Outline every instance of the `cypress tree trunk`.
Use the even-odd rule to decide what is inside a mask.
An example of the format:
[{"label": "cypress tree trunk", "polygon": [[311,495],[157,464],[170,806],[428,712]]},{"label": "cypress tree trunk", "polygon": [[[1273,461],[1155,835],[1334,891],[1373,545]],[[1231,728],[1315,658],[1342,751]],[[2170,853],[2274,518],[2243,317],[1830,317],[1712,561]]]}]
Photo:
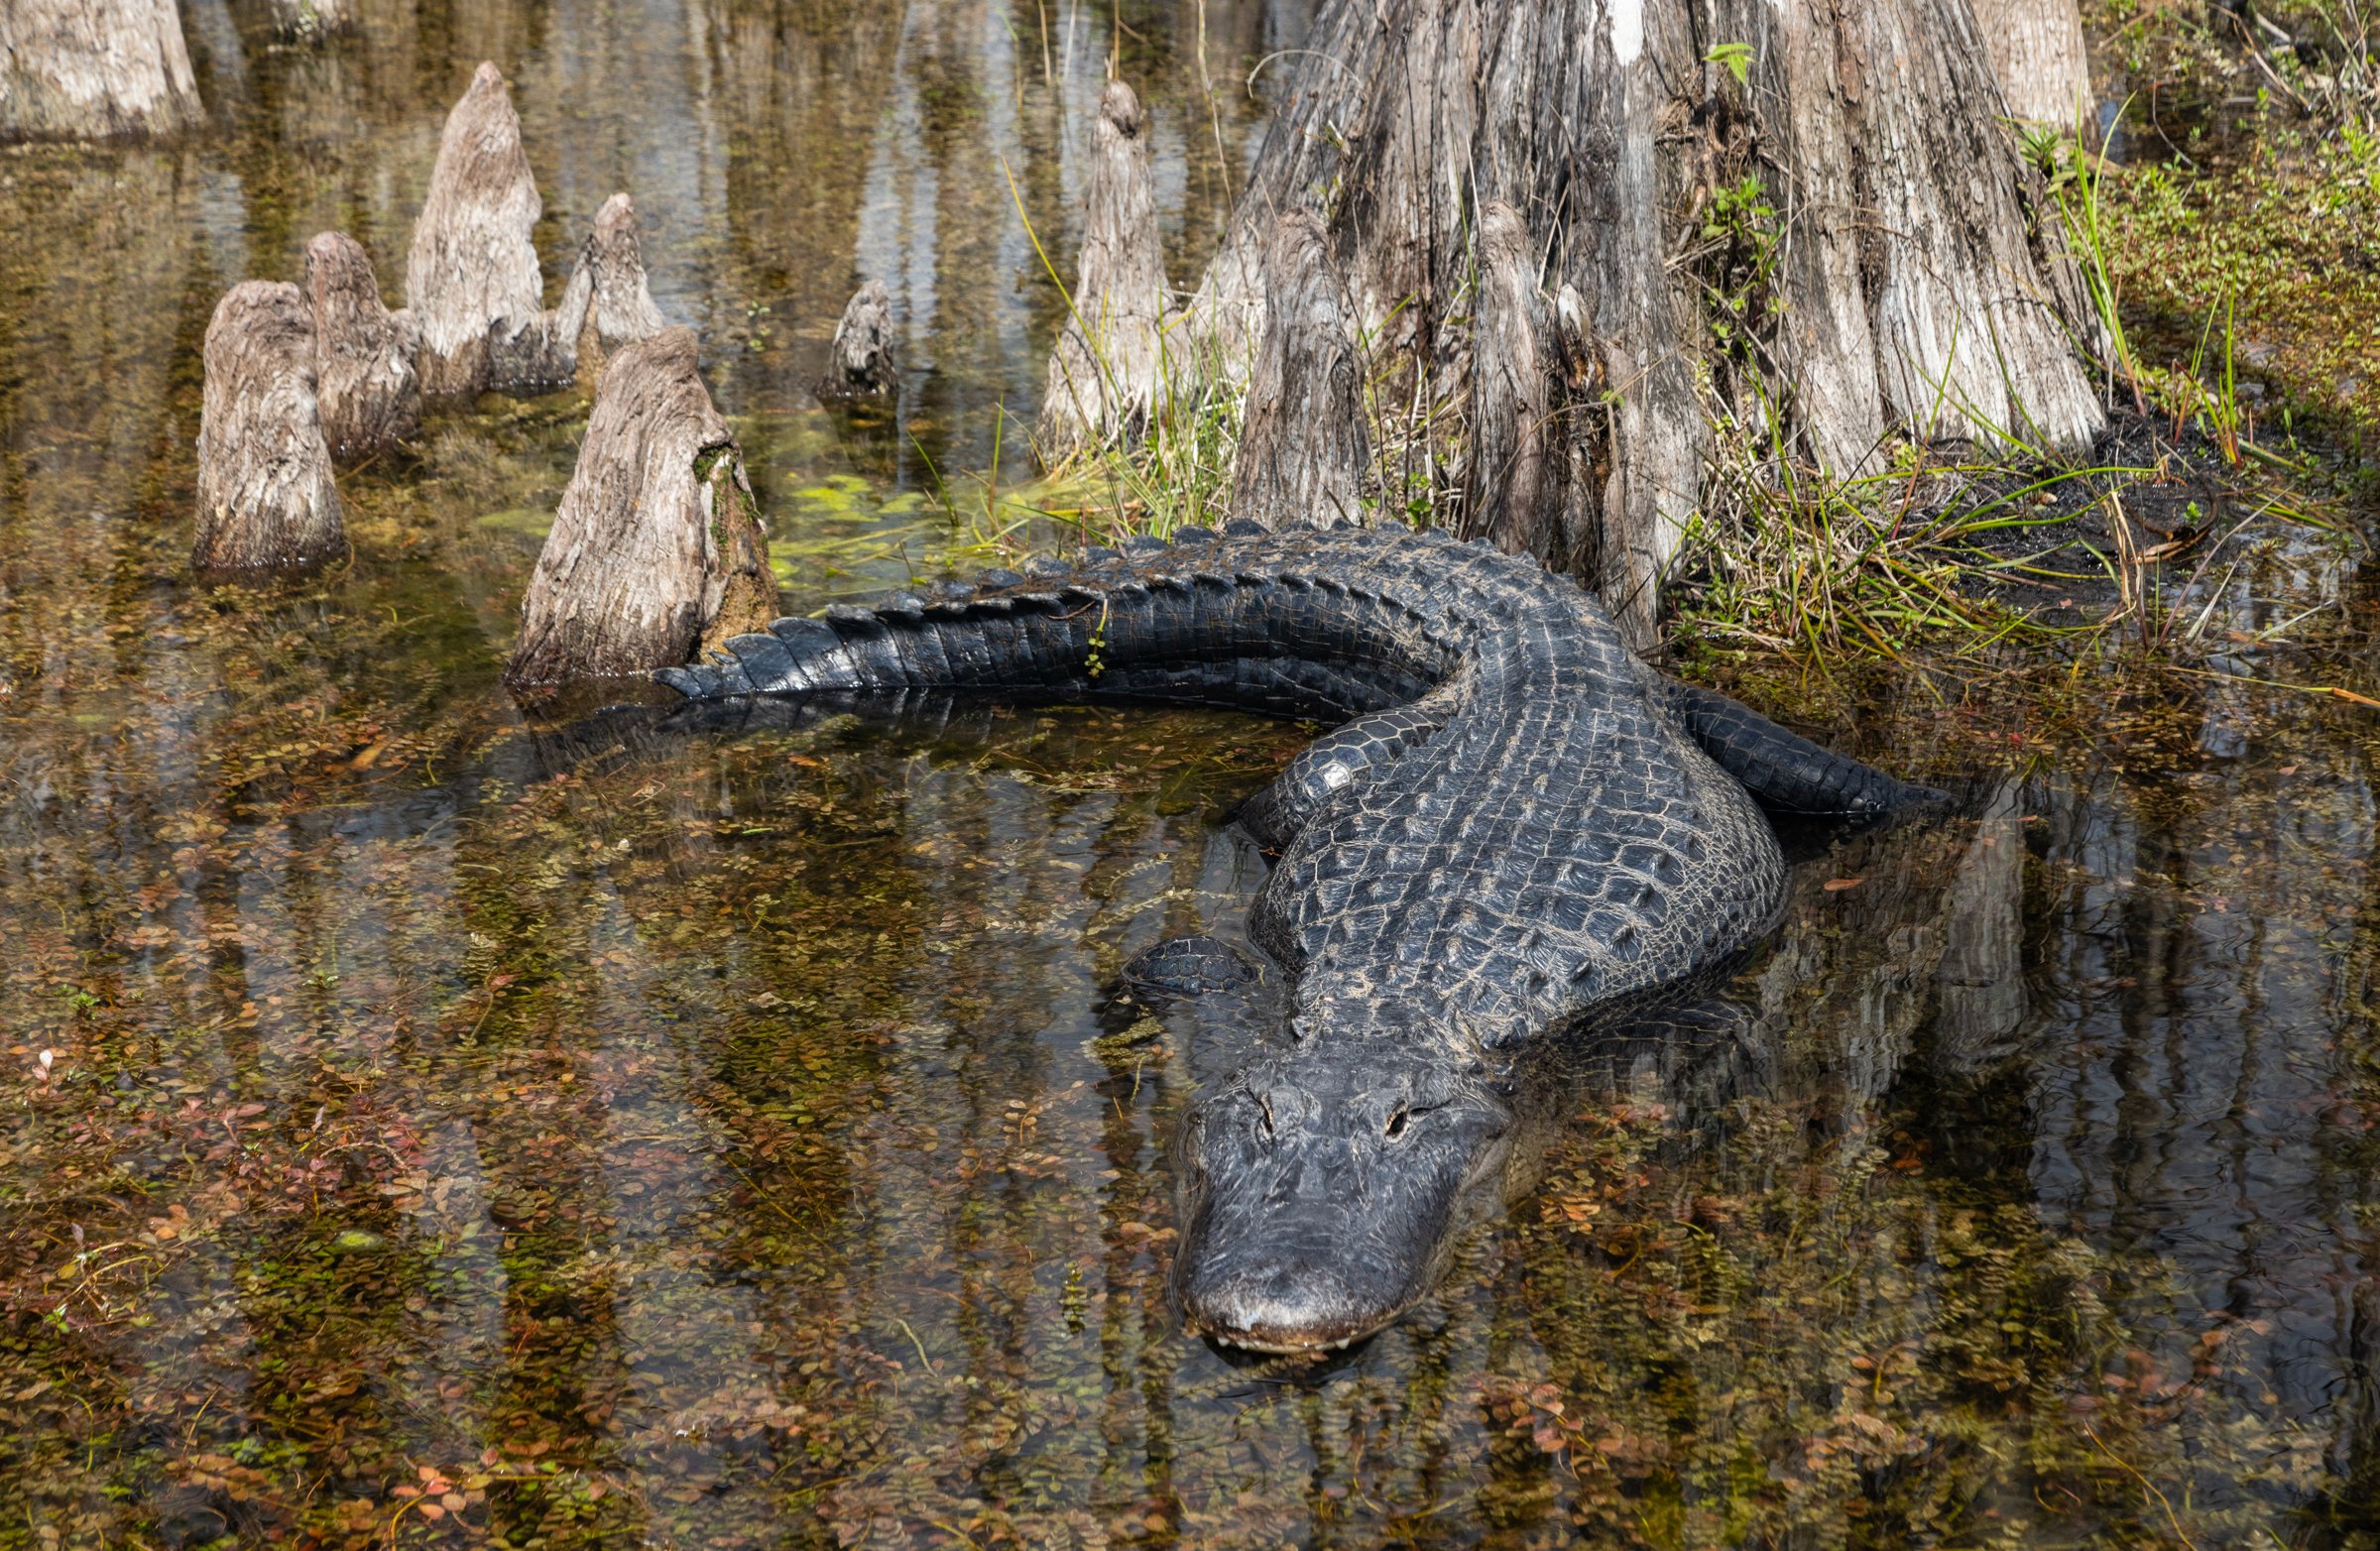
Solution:
[{"label": "cypress tree trunk", "polygon": [[[1225,243],[1202,282],[1187,330],[1212,368],[1245,374],[1264,331],[1263,242],[1280,210],[1307,207],[1322,216],[1361,315],[1384,349],[1406,351],[1416,398],[1477,407],[1466,464],[1449,486],[1488,529],[1596,583],[1638,643],[1649,640],[1660,581],[1699,496],[1717,425],[1777,423],[1796,460],[1845,475],[1869,466],[1887,432],[2073,451],[2090,445],[2105,421],[2076,342],[2096,340],[2074,272],[2037,204],[1968,0],[1326,0],[1290,77]],[[1500,202],[1519,220],[1485,253],[1478,213]],[[1529,378],[1475,389],[1476,349]],[[1565,445],[1530,447],[1526,433],[1558,422]]]},{"label": "cypress tree trunk", "polygon": [[170,134],[199,122],[203,116],[176,0],[0,0],[0,141],[128,138]]},{"label": "cypress tree trunk", "polygon": [[1973,0],[1974,13],[1985,37],[2010,114],[2021,120],[2067,126],[2089,119],[2095,104],[2078,0]]},{"label": "cypress tree trunk", "polygon": [[1250,386],[1235,477],[1233,514],[1275,526],[1316,525],[1361,519],[1361,490],[1369,458],[1354,314],[1332,264],[1321,223],[1309,212],[1291,211],[1280,218],[1267,255],[1266,290],[1274,300]]}]

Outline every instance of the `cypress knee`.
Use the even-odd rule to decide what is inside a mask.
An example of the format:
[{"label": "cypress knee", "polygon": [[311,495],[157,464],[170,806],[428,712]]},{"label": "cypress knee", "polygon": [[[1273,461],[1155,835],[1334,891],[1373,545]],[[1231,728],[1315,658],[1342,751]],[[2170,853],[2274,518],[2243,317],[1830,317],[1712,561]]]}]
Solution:
[{"label": "cypress knee", "polygon": [[221,298],[205,334],[202,418],[198,440],[198,511],[192,560],[200,569],[240,569],[304,564],[344,552],[345,538],[329,454],[319,422],[315,391],[314,336],[305,297],[293,285],[248,280],[234,287]]},{"label": "cypress knee", "polygon": [[816,390],[821,399],[890,396],[897,390],[898,378],[889,293],[882,280],[869,280],[852,296],[833,335],[830,368]]},{"label": "cypress knee", "polygon": [[668,326],[651,296],[642,258],[639,223],[633,203],[626,191],[613,194],[599,210],[559,306],[551,333],[556,346],[567,343],[575,353],[575,371],[582,380],[599,380],[607,356],[628,344],[653,337]]},{"label": "cypress knee", "polygon": [[553,316],[541,307],[542,278],[532,237],[542,206],[522,142],[518,116],[497,66],[483,62],[446,122],[424,204],[415,229],[407,270],[407,296],[421,332],[421,391],[430,396],[462,396],[486,390],[536,391],[568,381],[574,370],[574,339],[556,342]]},{"label": "cypress knee", "polygon": [[1352,304],[1330,259],[1321,220],[1307,211],[1294,211],[1280,217],[1265,255],[1264,285],[1270,298],[1261,344],[1249,390],[1242,440],[1235,470],[1234,515],[1275,526],[1298,524],[1323,526],[1360,517],[1361,486],[1369,456]]},{"label": "cypress knee", "polygon": [[359,243],[341,233],[324,232],[311,239],[305,253],[305,278],[314,333],[317,396],[322,433],[334,458],[349,460],[363,457],[412,435],[419,427],[420,383],[415,364],[420,340],[410,308],[392,312],[383,305],[371,261]]},{"label": "cypress knee", "polygon": [[676,326],[616,352],[602,374],[584,444],[524,599],[522,632],[506,677],[514,686],[642,673],[686,663],[734,636],[762,629],[780,612],[764,532],[737,444],[700,379],[695,334]]},{"label": "cypress knee", "polygon": [[0,142],[27,140],[88,140],[169,135],[201,122],[203,113],[176,0],[7,0],[0,4]]},{"label": "cypress knee", "polygon": [[1093,161],[1085,196],[1085,226],[1072,309],[1051,356],[1038,429],[1043,458],[1054,462],[1094,444],[1140,434],[1163,393],[1160,334],[1165,310],[1165,282],[1146,135],[1147,118],[1130,87],[1120,80],[1109,83],[1095,119]]}]

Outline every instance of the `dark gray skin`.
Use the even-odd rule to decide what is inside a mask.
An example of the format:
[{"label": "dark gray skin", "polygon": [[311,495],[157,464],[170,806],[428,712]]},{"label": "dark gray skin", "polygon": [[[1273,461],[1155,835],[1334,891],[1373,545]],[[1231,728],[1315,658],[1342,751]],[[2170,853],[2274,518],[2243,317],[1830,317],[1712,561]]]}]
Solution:
[{"label": "dark gray skin", "polygon": [[[1257,1061],[1196,1107],[1183,1141],[1187,1220],[1176,1273],[1187,1327],[1226,1344],[1284,1354],[1335,1349],[1381,1328],[1427,1294],[1461,1228],[1500,1200],[1512,1175],[1514,1067],[1530,1050],[1638,1018],[1709,981],[1768,933],[1782,907],[1787,870],[1767,810],[1864,822],[1942,799],[1817,747],[1722,696],[1665,681],[1630,656],[1595,600],[1531,562],[1403,529],[1267,532],[1236,523],[1222,536],[1187,530],[1172,546],[1150,540],[864,609],[841,607],[735,640],[718,663],[658,675],[693,698],[952,693],[1009,699],[1219,705],[1332,724],[1241,816],[1280,858],[1250,911],[1250,937],[1291,980],[1288,1050]],[[1145,970],[1149,983],[1195,993],[1230,979],[1214,946],[1171,944]]]}]

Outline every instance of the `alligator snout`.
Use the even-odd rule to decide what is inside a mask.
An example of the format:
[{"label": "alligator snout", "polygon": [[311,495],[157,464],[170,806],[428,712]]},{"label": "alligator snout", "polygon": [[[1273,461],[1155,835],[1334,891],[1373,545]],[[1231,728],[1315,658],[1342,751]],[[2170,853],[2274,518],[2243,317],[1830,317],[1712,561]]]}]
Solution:
[{"label": "alligator snout", "polygon": [[1235,1265],[1218,1265],[1210,1260],[1185,1277],[1182,1292],[1186,1328],[1224,1344],[1268,1354],[1307,1354],[1342,1348],[1381,1328],[1402,1312],[1401,1304],[1383,1300],[1344,1275],[1338,1267],[1290,1259],[1258,1260]]},{"label": "alligator snout", "polygon": [[1457,1230],[1475,1215],[1468,1208],[1499,1199],[1509,1113],[1454,1067],[1388,1048],[1306,1050],[1255,1067],[1199,1106],[1185,1134],[1186,1230],[1176,1282],[1186,1328],[1224,1344],[1274,1354],[1310,1354],[1345,1347],[1390,1323],[1424,1296]]}]

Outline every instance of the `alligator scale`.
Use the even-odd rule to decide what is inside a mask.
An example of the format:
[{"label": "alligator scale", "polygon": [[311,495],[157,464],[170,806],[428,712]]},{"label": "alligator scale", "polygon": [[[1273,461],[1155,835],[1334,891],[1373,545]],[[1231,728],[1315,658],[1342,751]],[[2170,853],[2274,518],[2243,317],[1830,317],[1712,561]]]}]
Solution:
[{"label": "alligator scale", "polygon": [[[1293,978],[1291,1041],[1198,1102],[1184,1135],[1185,1228],[1176,1279],[1188,1325],[1225,1343],[1273,1353],[1342,1347],[1389,1322],[1427,1293],[1460,1224],[1505,1192],[1514,1145],[1510,1072],[1529,1046],[1634,1015],[1726,968],[1770,930],[1784,902],[1787,867],[1763,809],[1858,821],[1937,797],[1815,746],[1724,697],[1663,680],[1631,656],[1595,600],[1534,564],[1431,534],[1345,528],[1274,533],[1240,524],[1008,571],[868,609],[841,606],[734,641],[716,665],[664,671],[663,679],[692,697],[934,691],[1037,701],[1127,701],[1232,707],[1334,725],[1243,809],[1240,821],[1280,856],[1250,912],[1250,937]],[[1160,946],[1137,968],[1141,978],[1189,994],[1227,984],[1240,960],[1222,944],[1189,938]]]}]

